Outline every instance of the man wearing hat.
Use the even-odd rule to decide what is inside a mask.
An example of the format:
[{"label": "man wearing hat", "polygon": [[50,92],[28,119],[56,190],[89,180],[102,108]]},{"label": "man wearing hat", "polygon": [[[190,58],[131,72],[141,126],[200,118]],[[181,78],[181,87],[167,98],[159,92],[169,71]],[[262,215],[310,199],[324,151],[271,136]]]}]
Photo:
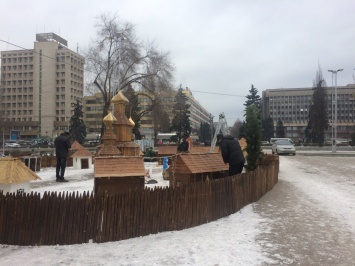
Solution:
[{"label": "man wearing hat", "polygon": [[63,132],[55,139],[54,143],[56,151],[56,160],[57,158],[56,167],[56,181],[59,182],[68,182],[68,180],[64,179],[64,175],[65,171],[67,158],[69,149],[71,148],[71,143],[69,138],[70,134],[69,132]]}]

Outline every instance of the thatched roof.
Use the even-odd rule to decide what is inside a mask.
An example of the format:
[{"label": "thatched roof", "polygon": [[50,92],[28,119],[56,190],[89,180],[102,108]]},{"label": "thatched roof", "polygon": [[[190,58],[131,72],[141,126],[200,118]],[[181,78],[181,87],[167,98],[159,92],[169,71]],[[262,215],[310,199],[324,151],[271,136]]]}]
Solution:
[{"label": "thatched roof", "polygon": [[29,168],[19,159],[17,158],[8,157],[6,158],[0,158],[0,183],[3,184],[7,184],[20,183],[32,180],[38,180],[42,179]]}]

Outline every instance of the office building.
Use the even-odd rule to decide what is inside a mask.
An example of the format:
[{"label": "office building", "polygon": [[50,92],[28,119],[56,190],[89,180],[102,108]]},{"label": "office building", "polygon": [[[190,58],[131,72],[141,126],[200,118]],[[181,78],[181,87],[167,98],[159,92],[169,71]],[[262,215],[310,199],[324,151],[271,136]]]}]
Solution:
[{"label": "office building", "polygon": [[[285,130],[286,137],[296,140],[303,140],[304,136],[304,132],[309,120],[309,109],[312,103],[313,88],[286,88],[284,89],[268,89],[262,92],[262,116],[265,118],[270,116],[273,120],[275,129],[278,120],[280,119],[283,123]],[[349,140],[350,134],[354,129],[355,125],[355,84],[337,87],[337,139]],[[328,105],[328,114],[329,128],[325,136],[326,140],[331,140],[332,136],[331,128],[335,119],[335,97],[334,88],[330,87],[325,87]]]},{"label": "office building", "polygon": [[67,48],[67,40],[53,33],[36,34],[36,39],[33,49],[21,50],[1,51],[1,88],[0,93],[1,103],[0,108],[6,121],[11,128],[15,130],[20,130],[21,138],[28,139],[43,137],[54,137],[64,130],[68,129],[69,121],[73,111],[72,103],[75,103],[77,99],[82,100],[84,87],[83,83],[84,73],[84,57],[75,52]]}]

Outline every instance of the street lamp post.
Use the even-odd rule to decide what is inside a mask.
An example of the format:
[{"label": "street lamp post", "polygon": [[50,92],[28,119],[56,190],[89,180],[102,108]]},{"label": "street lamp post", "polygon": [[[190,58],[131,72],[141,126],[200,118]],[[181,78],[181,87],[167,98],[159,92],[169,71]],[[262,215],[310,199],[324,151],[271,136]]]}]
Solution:
[{"label": "street lamp post", "polygon": [[[337,130],[337,92],[337,73],[341,71],[343,71],[343,69],[340,69],[336,70],[327,70],[332,73],[332,81],[333,79],[333,74],[335,78],[334,86],[335,96],[334,95],[335,100],[335,104],[334,109],[335,109],[334,114],[335,112],[334,118],[332,122],[332,138],[333,136],[332,145],[332,153],[334,153],[336,152],[336,148]],[[334,130],[334,136],[333,133],[333,128]],[[333,112],[332,110],[332,114],[333,116]],[[333,107],[333,102],[332,105]]]}]

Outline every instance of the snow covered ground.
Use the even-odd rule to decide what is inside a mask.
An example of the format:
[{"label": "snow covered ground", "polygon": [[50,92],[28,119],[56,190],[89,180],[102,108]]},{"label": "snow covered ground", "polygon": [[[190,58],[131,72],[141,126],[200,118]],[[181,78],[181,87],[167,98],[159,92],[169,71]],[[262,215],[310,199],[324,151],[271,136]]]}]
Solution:
[{"label": "snow covered ground", "polygon": [[[122,241],[99,244],[91,243],[78,245],[27,247],[0,245],[0,265],[18,264],[23,265],[355,265],[355,157],[333,157],[301,156],[280,156],[280,168],[279,183],[258,202],[245,207],[239,212],[214,222],[181,231],[167,232]],[[68,183],[55,183],[54,169],[45,169],[39,173],[43,180],[32,183],[32,189],[39,192],[50,191],[91,191],[93,187],[93,170],[74,170],[69,168],[67,174]],[[168,182],[163,180],[159,171],[151,176],[159,182],[148,186],[166,186]]]}]

